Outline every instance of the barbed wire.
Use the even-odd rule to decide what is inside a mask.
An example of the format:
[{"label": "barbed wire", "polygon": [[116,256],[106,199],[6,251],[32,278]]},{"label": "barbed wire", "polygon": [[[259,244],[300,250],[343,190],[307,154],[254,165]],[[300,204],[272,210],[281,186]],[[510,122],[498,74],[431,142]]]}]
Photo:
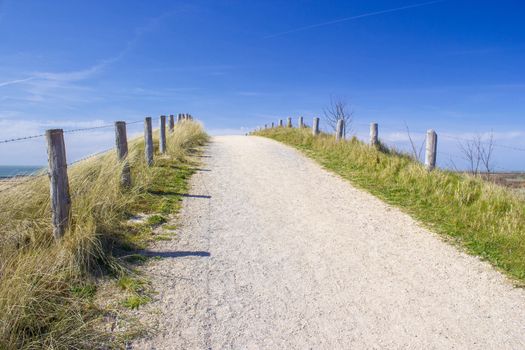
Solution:
[{"label": "barbed wire", "polygon": [[112,150],[115,150],[116,148],[117,147],[112,147],[107,149],[93,153],[81,158],[67,164],[69,166],[71,166],[81,162],[85,160],[93,158],[99,156]]},{"label": "barbed wire", "polygon": [[[70,133],[75,133],[80,132],[100,129],[112,127],[115,125],[113,124],[104,124],[106,125],[97,126],[93,127],[81,128],[65,130],[63,131],[65,134]],[[26,136],[15,138],[0,140],[0,144],[20,141],[37,138],[43,137],[47,134],[44,133],[42,134],[41,134]],[[126,122],[126,125],[131,125],[143,122],[144,121],[140,120],[138,121]]]},{"label": "barbed wire", "polygon": [[0,144],[3,143],[7,143],[19,141],[30,139],[37,138],[45,136],[45,134],[38,134],[40,135],[35,135],[22,137],[9,139],[1,140],[0,139]]}]

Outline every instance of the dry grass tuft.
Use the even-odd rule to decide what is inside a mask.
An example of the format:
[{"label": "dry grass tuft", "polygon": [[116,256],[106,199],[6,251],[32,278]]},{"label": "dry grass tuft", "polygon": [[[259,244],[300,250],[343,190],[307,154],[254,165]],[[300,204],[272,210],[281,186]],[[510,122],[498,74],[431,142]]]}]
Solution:
[{"label": "dry grass tuft", "polygon": [[[144,196],[147,188],[152,185],[155,169],[147,167],[144,161],[144,147],[141,138],[130,142],[129,161],[131,165],[133,186],[125,191],[120,188],[119,183],[122,164],[117,161],[116,155],[112,152],[79,163],[68,168],[72,204],[71,224],[62,241],[54,242],[52,235],[48,179],[44,176],[34,179],[11,190],[0,193],[0,349],[31,349],[42,348],[65,349],[90,349],[105,346],[117,340],[101,328],[101,311],[91,302],[92,288],[88,288],[97,276],[108,275],[119,277],[126,268],[123,263],[112,255],[112,251],[119,248],[120,243],[126,244],[126,227],[123,223],[136,205]],[[185,122],[176,127],[173,133],[168,133],[168,154],[162,158],[171,161],[184,159],[193,148],[204,143],[208,139],[200,125],[194,122]]]}]

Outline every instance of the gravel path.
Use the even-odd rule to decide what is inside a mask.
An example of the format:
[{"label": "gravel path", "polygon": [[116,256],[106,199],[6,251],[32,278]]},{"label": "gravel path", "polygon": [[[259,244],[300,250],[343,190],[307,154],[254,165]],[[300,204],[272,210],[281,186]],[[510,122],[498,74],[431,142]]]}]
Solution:
[{"label": "gravel path", "polygon": [[193,177],[191,193],[185,200],[182,215],[184,220],[177,239],[158,243],[151,252],[164,258],[145,267],[158,293],[155,301],[139,311],[138,315],[154,326],[157,333],[132,345],[134,349],[488,349],[525,349],[525,292],[515,288],[489,265],[459,251],[419,225],[407,215],[349,184],[287,146],[259,137],[230,136],[214,138],[205,154],[203,168]]}]

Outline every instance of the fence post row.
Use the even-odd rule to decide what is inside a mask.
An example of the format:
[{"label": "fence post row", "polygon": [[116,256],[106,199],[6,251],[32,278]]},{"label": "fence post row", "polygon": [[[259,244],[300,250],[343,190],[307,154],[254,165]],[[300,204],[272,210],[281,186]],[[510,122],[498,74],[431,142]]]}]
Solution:
[{"label": "fence post row", "polygon": [[378,124],[376,123],[371,123],[370,126],[370,145],[374,147],[375,147],[379,144],[378,139]]},{"label": "fence post row", "polygon": [[116,121],[115,124],[115,137],[116,143],[117,157],[119,161],[123,162],[123,165],[120,184],[124,187],[131,187],[131,175],[129,163],[127,159],[128,151],[126,124],[124,121]]},{"label": "fence post row", "polygon": [[160,154],[165,154],[166,152],[166,116],[162,115],[160,116],[159,125],[160,130],[159,135],[159,150]]},{"label": "fence post row", "polygon": [[50,196],[52,215],[53,235],[56,240],[62,238],[69,224],[71,201],[69,191],[66,154],[65,146],[62,129],[51,129],[46,131],[49,170],[50,188]]},{"label": "fence post row", "polygon": [[169,132],[173,132],[174,130],[174,116],[172,113],[169,117]]},{"label": "fence post row", "polygon": [[339,141],[343,139],[344,121],[343,119],[339,119],[337,122],[336,133],[336,140]]},{"label": "fence post row", "polygon": [[145,118],[144,129],[144,135],[145,155],[145,159],[148,165],[149,166],[153,165],[153,153],[154,151],[152,133],[152,124],[151,117],[147,117]]},{"label": "fence post row", "polygon": [[316,117],[313,118],[312,132],[313,136],[317,136],[319,133],[319,124],[320,118]]},{"label": "fence post row", "polygon": [[428,171],[432,171],[435,168],[436,164],[437,141],[437,135],[435,131],[431,129],[430,128],[427,132],[426,139],[426,147],[425,162],[425,166]]}]

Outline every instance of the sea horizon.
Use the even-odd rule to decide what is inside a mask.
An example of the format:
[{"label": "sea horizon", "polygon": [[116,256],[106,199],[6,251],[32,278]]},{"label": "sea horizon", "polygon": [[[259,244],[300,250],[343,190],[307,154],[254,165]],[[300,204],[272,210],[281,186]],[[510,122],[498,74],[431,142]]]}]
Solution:
[{"label": "sea horizon", "polygon": [[34,174],[38,171],[44,168],[46,166],[38,165],[0,165],[0,178],[10,178],[18,176],[29,176]]}]

